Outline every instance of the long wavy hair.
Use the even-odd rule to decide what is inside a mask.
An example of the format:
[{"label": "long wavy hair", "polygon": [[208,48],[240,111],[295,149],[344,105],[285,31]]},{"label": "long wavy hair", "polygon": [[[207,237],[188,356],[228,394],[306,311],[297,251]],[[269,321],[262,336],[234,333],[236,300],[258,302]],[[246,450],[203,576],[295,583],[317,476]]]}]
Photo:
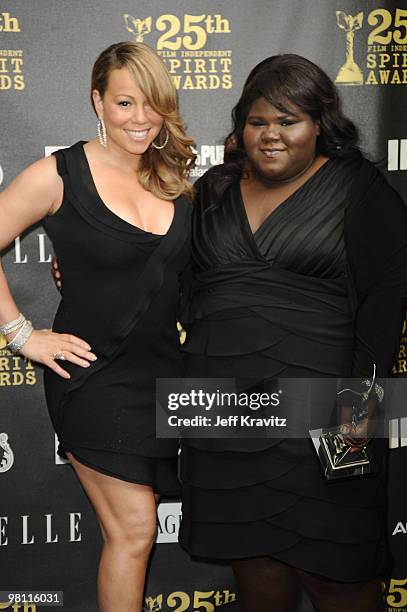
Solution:
[{"label": "long wavy hair", "polygon": [[91,81],[91,102],[96,113],[92,98],[92,91],[97,90],[102,98],[106,92],[110,72],[115,69],[127,68],[130,72],[152,108],[164,118],[163,127],[158,137],[158,143],[163,143],[168,132],[168,144],[162,149],[158,150],[150,146],[142,156],[138,174],[139,181],[144,188],[162,199],[171,200],[182,194],[192,197],[194,193],[193,187],[187,178],[194,164],[196,157],[192,150],[194,142],[186,133],[186,129],[179,112],[176,89],[162,59],[147,44],[132,42],[120,42],[110,46],[101,53],[94,64]]},{"label": "long wavy hair", "polygon": [[225,161],[223,169],[214,185],[215,200],[222,196],[228,186],[243,175],[248,163],[248,158],[243,141],[243,132],[251,106],[259,98],[263,97],[282,113],[290,110],[286,106],[294,105],[320,123],[320,134],[317,139],[317,153],[331,157],[349,158],[362,155],[358,145],[358,131],[354,123],[343,114],[338,93],[334,84],[325,72],[314,63],[301,56],[294,54],[283,54],[269,57],[258,64],[249,74],[238,102],[232,112],[232,130],[225,140]]}]

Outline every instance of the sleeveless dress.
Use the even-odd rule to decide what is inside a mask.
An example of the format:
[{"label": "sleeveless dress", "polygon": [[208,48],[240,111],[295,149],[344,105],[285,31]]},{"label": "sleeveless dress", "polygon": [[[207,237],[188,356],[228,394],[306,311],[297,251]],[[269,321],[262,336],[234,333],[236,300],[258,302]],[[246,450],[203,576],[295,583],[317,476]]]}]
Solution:
[{"label": "sleeveless dress", "polygon": [[177,457],[177,440],[160,440],[155,437],[155,378],[182,375],[182,360],[176,323],[180,291],[180,278],[189,260],[190,248],[190,204],[183,196],[175,200],[173,221],[166,235],[160,236],[142,230],[123,220],[107,208],[97,193],[83,147],[82,141],[69,148],[55,152],[57,170],[64,183],[64,195],[62,205],[55,214],[47,217],[44,224],[55,250],[63,279],[62,299],[56,315],[53,330],[62,333],[71,333],[87,341],[98,359],[86,369],[65,361],[63,365],[71,374],[70,380],[62,379],[50,369],[45,368],[45,390],[49,412],[60,441],[59,452],[63,457],[68,450],[82,463],[106,474],[131,482],[150,485],[156,493],[171,495],[179,493],[179,483],[176,475]]},{"label": "sleeveless dress", "polygon": [[[186,377],[235,378],[241,381],[268,381],[276,377],[371,377],[374,362],[379,376],[389,376],[401,332],[403,302],[407,292],[407,213],[403,203],[372,164],[362,159],[331,159],[266,218],[254,235],[249,227],[238,180],[227,189],[219,205],[214,206],[213,184],[224,179],[222,166],[213,168],[198,182],[193,224],[192,262],[195,275],[190,309],[184,316],[188,331],[185,345]],[[340,481],[327,482],[310,439],[225,440],[186,439],[182,444],[183,516],[179,542],[192,555],[205,558],[232,559],[267,556],[330,580],[348,582],[369,580],[384,573],[387,562],[385,539],[385,502],[386,440],[376,439],[370,442],[379,458],[380,471],[375,475]]]}]

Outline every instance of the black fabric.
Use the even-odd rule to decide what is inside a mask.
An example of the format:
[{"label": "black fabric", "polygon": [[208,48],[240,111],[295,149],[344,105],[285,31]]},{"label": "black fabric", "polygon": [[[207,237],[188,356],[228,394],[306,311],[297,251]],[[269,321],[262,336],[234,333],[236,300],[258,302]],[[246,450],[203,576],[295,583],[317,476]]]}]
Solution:
[{"label": "black fabric", "polygon": [[[166,235],[160,236],[146,232],[126,222],[107,208],[97,193],[83,147],[80,141],[71,148],[56,152],[57,167],[64,183],[64,197],[62,205],[55,214],[46,218],[45,227],[53,243],[63,278],[62,298],[53,327],[55,331],[74,334],[88,341],[98,360],[85,370],[66,361],[64,365],[71,375],[71,380],[64,380],[47,368],[45,372],[45,388],[50,415],[61,443],[61,454],[70,449],[88,465],[127,480],[151,484],[157,492],[176,493],[178,489],[174,460],[177,452],[176,440],[156,440],[155,435],[155,378],[181,375],[182,368],[176,319],[180,288],[179,280],[189,259],[190,243],[190,204],[183,198],[176,199],[173,221]],[[169,469],[156,469],[157,459],[168,460]],[[124,456],[120,467],[120,455],[134,455],[134,469],[130,465],[128,457]],[[106,452],[103,460],[100,451]]]},{"label": "black fabric", "polygon": [[[402,307],[407,291],[407,212],[402,202],[373,165],[362,159],[340,160],[332,158],[268,217],[253,236],[248,222],[238,183],[231,186],[220,204],[214,202],[212,185],[223,171],[222,166],[211,169],[198,183],[193,225],[193,268],[195,275],[189,310],[183,316],[189,331],[184,347],[187,377],[235,377],[239,379],[269,381],[277,377],[370,377],[376,363],[378,376],[389,375],[397,349],[402,320]],[[367,581],[386,572],[387,559],[384,535],[386,440],[371,441],[379,463],[379,474],[347,481],[326,482],[310,439],[273,440],[254,445],[250,442],[223,440],[184,440],[182,456],[183,499],[183,520],[180,536],[181,543],[192,555],[228,559],[269,556],[292,566],[335,581],[352,582]]]},{"label": "black fabric", "polygon": [[232,565],[236,580],[239,597],[239,604],[241,612],[257,612],[261,610],[284,612],[298,612],[301,596],[301,591],[303,588],[311,600],[315,612],[384,612],[384,604],[379,580],[360,583],[342,583],[329,581],[293,568],[270,558],[257,558],[235,561]]},{"label": "black fabric", "polygon": [[252,560],[243,560],[232,563],[238,592],[240,612],[274,611],[283,612],[298,612],[301,599],[301,584],[293,568],[269,558],[260,558]]},{"label": "black fabric", "polygon": [[178,492],[178,484],[173,475],[177,472],[178,458],[176,454],[172,457],[155,457],[145,456],[134,453],[130,454],[101,450],[82,448],[69,447],[64,449],[65,453],[70,452],[73,454],[77,461],[103,474],[128,482],[152,486],[155,493],[167,496],[172,496]]}]

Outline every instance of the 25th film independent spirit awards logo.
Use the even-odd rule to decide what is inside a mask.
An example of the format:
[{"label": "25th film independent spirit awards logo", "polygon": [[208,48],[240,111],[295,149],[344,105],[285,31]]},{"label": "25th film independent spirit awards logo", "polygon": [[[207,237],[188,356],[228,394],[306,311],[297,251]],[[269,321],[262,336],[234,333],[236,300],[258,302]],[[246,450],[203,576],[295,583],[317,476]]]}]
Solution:
[{"label": "25th film independent spirit awards logo", "polygon": [[393,367],[392,374],[395,375],[407,375],[407,311],[403,325],[402,334],[399,350],[396,361]]},{"label": "25th film independent spirit awards logo", "polygon": [[353,15],[337,10],[336,17],[337,26],[345,33],[345,62],[340,68],[336,77],[335,82],[339,85],[407,85],[407,9],[394,7],[390,10],[386,8],[377,8],[369,12],[361,11]]},{"label": "25th film independent spirit awards logo", "polygon": [[[186,14],[179,16],[172,14],[163,14],[153,20],[151,16],[144,18],[136,17],[130,14],[123,14],[125,28],[134,36],[136,42],[145,42],[156,48],[157,52],[163,59],[177,89],[197,91],[222,89],[229,90],[233,87],[232,74],[232,50],[227,48],[208,49],[208,37],[217,42],[227,43],[227,36],[231,31],[229,19],[221,14],[204,14],[196,15]],[[192,179],[202,176],[209,167],[223,163],[224,145],[203,144],[198,147],[196,164],[190,175]],[[158,32],[158,39],[154,42]]]},{"label": "25th film independent spirit awards logo", "polygon": [[[23,69],[24,58],[23,57],[23,50],[19,49],[6,49],[0,48],[0,91],[7,90],[13,90],[20,91],[25,89],[25,85]],[[12,40],[9,36],[20,33],[21,29],[19,20],[16,16],[9,12],[0,12],[0,33],[2,37],[3,44],[8,44]]]},{"label": "25th film independent spirit awards logo", "polygon": [[135,36],[136,42],[145,42],[152,45],[149,34],[160,33],[154,47],[165,63],[177,89],[188,90],[201,90],[232,89],[232,51],[228,49],[207,49],[208,35],[213,40],[225,41],[225,36],[231,32],[229,20],[221,14],[204,14],[196,15],[186,14],[179,16],[172,14],[162,14],[154,20],[151,16],[145,18],[135,17],[129,14],[123,14],[126,29]]},{"label": "25th film independent spirit awards logo", "polygon": [[223,590],[214,590],[202,592],[200,591],[195,591],[191,594],[181,591],[174,592],[165,597],[161,594],[154,596],[147,596],[145,600],[145,605],[143,609],[146,612],[165,612],[168,610],[175,612],[188,612],[204,610],[208,612],[215,612],[216,609],[236,601],[236,594],[231,592],[227,589]]}]

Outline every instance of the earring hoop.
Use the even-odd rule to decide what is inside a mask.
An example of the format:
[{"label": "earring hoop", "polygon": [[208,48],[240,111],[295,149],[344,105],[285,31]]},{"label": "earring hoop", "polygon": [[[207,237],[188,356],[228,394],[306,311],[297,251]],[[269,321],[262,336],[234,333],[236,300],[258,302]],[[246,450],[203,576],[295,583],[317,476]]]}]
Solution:
[{"label": "earring hoop", "polygon": [[151,146],[158,150],[164,149],[167,144],[168,144],[169,138],[169,134],[167,128],[166,131],[166,137],[164,143],[161,145],[157,145],[153,142],[151,142]]},{"label": "earring hoop", "polygon": [[102,147],[106,148],[107,146],[107,137],[105,124],[103,118],[98,118],[97,127],[97,133],[99,141]]}]

